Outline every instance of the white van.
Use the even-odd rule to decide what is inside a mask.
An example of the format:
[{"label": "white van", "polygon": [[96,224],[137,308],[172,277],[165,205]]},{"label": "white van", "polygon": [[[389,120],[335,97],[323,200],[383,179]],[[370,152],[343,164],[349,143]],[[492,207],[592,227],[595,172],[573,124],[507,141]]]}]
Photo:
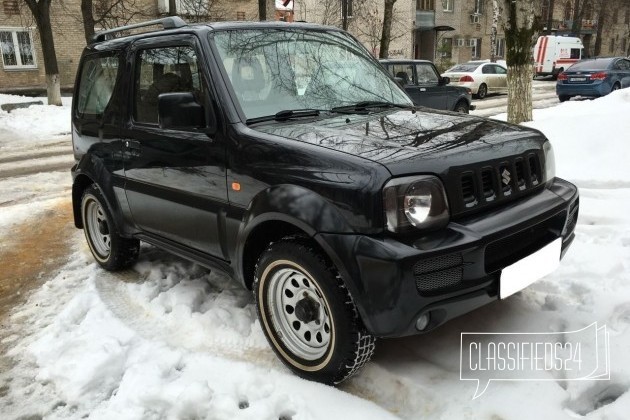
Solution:
[{"label": "white van", "polygon": [[571,65],[580,60],[583,55],[583,45],[580,38],[548,35],[539,37],[534,48],[533,54],[535,61],[534,69],[536,76],[540,76],[553,75],[555,77]]}]

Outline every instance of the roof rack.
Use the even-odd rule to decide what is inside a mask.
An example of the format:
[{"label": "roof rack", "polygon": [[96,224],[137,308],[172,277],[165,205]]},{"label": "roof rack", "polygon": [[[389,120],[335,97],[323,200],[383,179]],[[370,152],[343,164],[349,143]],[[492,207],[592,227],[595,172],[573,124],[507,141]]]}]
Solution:
[{"label": "roof rack", "polygon": [[93,43],[101,42],[114,37],[110,36],[116,33],[129,30],[139,28],[157,25],[163,25],[163,30],[180,28],[187,25],[187,24],[184,20],[177,16],[170,16],[164,18],[123,26],[107,30],[100,31],[93,35],[92,40]]}]

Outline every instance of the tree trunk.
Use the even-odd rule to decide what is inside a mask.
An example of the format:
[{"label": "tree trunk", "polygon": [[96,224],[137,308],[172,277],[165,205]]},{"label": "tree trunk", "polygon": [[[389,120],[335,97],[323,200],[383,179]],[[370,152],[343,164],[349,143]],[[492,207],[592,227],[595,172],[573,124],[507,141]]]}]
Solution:
[{"label": "tree trunk", "polygon": [[546,19],[547,25],[547,29],[546,33],[552,35],[554,6],[555,0],[548,0],[548,15],[542,17]]},{"label": "tree trunk", "polygon": [[348,29],[348,0],[342,0],[341,5],[342,3],[342,27],[343,31]]},{"label": "tree trunk", "polygon": [[532,120],[532,89],[533,69],[530,63],[523,65],[508,65],[507,81],[508,89],[508,122],[518,124],[522,122]]},{"label": "tree trunk", "polygon": [[266,21],[267,19],[266,13],[267,9],[266,0],[258,0],[259,22],[260,21]]},{"label": "tree trunk", "polygon": [[499,15],[499,11],[498,0],[492,0],[493,13],[493,17],[490,36],[490,62],[496,62],[496,44],[498,21]]},{"label": "tree trunk", "polygon": [[534,14],[534,0],[522,0],[517,2],[510,0],[504,0],[507,18],[505,25],[506,49],[506,56],[508,68],[507,84],[508,90],[508,122],[518,124],[532,119],[532,79],[533,75],[532,60],[532,49],[535,38],[541,27],[540,23]]},{"label": "tree trunk", "polygon": [[380,45],[379,58],[387,58],[389,54],[389,46],[391,38],[391,29],[393,18],[393,8],[396,0],[384,0],[384,9],[383,26]]},{"label": "tree trunk", "polygon": [[60,106],[62,105],[61,99],[59,73],[54,43],[54,40],[50,18],[50,0],[39,0],[39,3],[34,0],[25,0],[28,7],[33,15],[37,25],[40,37],[42,48],[47,87],[47,94],[48,104]]},{"label": "tree trunk", "polygon": [[176,16],[177,14],[176,0],[169,0],[168,5],[169,3],[169,16]]},{"label": "tree trunk", "polygon": [[593,54],[595,57],[599,56],[601,52],[603,29],[605,23],[606,17],[606,7],[607,5],[605,1],[601,0],[600,9],[599,9],[597,26],[596,37]]},{"label": "tree trunk", "polygon": [[92,42],[92,38],[95,32],[94,27],[95,23],[93,13],[93,0],[81,0],[81,10],[83,22],[84,33],[87,45]]},{"label": "tree trunk", "polygon": [[582,19],[584,10],[584,6],[582,3],[588,0],[574,0],[574,10],[572,26],[571,30],[574,36],[579,37],[581,31],[582,23]]}]

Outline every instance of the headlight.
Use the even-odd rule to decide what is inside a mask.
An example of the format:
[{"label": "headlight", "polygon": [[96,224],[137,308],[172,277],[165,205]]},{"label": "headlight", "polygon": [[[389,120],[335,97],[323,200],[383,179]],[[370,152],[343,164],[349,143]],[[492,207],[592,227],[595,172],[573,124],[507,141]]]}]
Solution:
[{"label": "headlight", "polygon": [[550,181],[555,177],[555,159],[553,147],[549,141],[546,141],[543,145],[543,149],[545,157],[545,182]]},{"label": "headlight", "polygon": [[386,228],[391,232],[403,232],[416,228],[428,231],[443,228],[449,221],[449,210],[444,187],[438,178],[434,176],[415,176],[392,179],[386,184],[383,191]]}]

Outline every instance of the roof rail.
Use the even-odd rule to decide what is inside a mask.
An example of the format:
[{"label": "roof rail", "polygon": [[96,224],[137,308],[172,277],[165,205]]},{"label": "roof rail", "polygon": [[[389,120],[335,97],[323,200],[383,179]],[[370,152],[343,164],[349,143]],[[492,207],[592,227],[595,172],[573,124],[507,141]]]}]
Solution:
[{"label": "roof rail", "polygon": [[184,20],[177,16],[170,16],[164,18],[123,26],[95,33],[92,38],[92,43],[101,42],[113,38],[110,36],[118,32],[144,27],[159,25],[163,25],[163,30],[179,28],[188,25]]}]

